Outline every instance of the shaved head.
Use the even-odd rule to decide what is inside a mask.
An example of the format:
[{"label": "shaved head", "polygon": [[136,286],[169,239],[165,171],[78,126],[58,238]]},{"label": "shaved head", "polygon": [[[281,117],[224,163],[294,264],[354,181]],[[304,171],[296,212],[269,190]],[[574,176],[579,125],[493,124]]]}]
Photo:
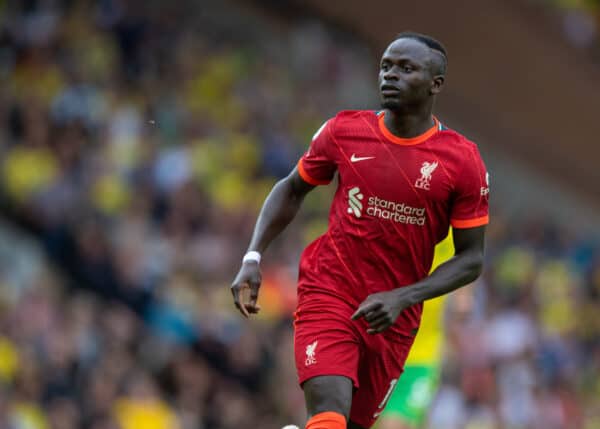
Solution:
[{"label": "shaved head", "polygon": [[447,52],[442,43],[431,37],[426,35],[414,32],[403,32],[397,35],[394,41],[404,39],[409,39],[417,41],[428,47],[432,55],[429,60],[430,69],[433,75],[445,75],[447,68]]},{"label": "shaved head", "polygon": [[443,45],[430,37],[416,33],[402,33],[388,45],[381,58],[379,77],[380,93],[383,107],[392,110],[411,109],[433,103],[433,99],[442,89],[444,83],[447,63],[446,51]]}]

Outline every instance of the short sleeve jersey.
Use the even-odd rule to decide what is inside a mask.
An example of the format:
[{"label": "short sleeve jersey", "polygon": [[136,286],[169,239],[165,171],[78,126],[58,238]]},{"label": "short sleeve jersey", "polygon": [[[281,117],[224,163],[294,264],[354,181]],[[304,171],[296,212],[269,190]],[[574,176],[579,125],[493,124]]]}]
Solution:
[{"label": "short sleeve jersey", "polygon": [[[436,118],[434,126],[423,134],[413,138],[399,138],[386,129],[383,112],[365,111],[343,111],[325,123],[316,133],[308,150],[298,162],[298,172],[306,182],[315,185],[329,184],[337,172],[338,184],[330,209],[328,230],[305,249],[301,257],[298,292],[298,311],[313,309],[325,299],[330,306],[351,315],[359,304],[370,294],[409,285],[427,276],[432,264],[435,245],[446,236],[450,225],[457,229],[478,227],[488,223],[489,177],[476,145],[458,133],[445,127]],[[419,325],[422,303],[404,310],[390,331],[411,335]]]}]

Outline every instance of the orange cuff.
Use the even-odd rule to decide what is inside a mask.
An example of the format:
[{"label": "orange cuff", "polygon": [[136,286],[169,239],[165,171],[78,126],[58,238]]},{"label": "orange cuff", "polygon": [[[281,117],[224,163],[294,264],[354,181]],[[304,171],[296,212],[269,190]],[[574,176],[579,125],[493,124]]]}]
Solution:
[{"label": "orange cuff", "polygon": [[456,219],[452,219],[451,222],[452,227],[460,229],[472,228],[481,226],[489,224],[489,216],[487,215],[482,217],[471,219],[462,220]]},{"label": "orange cuff", "polygon": [[346,429],[346,420],[344,416],[338,413],[329,411],[327,412],[323,412],[315,415],[306,423],[305,429]]},{"label": "orange cuff", "polygon": [[308,174],[304,168],[302,161],[302,159],[300,159],[297,164],[299,175],[301,176],[304,181],[314,186],[321,185],[326,185],[330,183],[330,180],[319,180],[312,177]]}]

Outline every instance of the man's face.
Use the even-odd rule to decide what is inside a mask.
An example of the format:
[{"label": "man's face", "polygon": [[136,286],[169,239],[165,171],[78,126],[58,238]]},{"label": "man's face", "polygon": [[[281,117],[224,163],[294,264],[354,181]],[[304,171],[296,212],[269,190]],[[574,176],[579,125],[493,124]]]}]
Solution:
[{"label": "man's face", "polygon": [[391,43],[382,56],[379,75],[379,85],[382,107],[393,110],[411,106],[421,105],[434,95],[436,86],[432,71],[433,55],[435,55],[428,46],[416,40],[408,38],[402,38]]}]

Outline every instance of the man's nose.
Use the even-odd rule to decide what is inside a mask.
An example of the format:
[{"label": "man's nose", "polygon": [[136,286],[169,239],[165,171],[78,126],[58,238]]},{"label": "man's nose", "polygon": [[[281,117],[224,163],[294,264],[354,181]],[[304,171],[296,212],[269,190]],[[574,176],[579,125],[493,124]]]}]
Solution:
[{"label": "man's nose", "polygon": [[398,80],[398,76],[397,71],[395,67],[392,67],[390,68],[384,72],[383,76],[383,80],[385,81]]}]

